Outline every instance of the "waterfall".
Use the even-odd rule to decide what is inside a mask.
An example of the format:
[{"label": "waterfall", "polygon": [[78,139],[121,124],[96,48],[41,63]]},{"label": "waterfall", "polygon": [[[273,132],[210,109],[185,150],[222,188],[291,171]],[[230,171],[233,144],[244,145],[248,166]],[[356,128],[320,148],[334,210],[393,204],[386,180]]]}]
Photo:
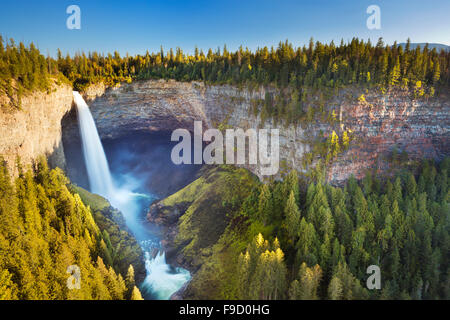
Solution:
[{"label": "waterfall", "polygon": [[93,118],[88,106],[82,97],[78,92],[74,91],[73,94],[75,103],[77,107],[80,132],[82,141],[83,153],[89,180],[91,192],[98,194],[108,199],[111,205],[119,209],[123,214],[128,227],[139,241],[141,247],[145,254],[145,263],[147,275],[141,287],[144,298],[161,299],[169,299],[171,295],[181,288],[190,278],[190,272],[182,268],[173,268],[165,262],[165,252],[160,252],[153,257],[150,253],[155,249],[160,249],[159,240],[155,242],[155,236],[149,233],[139,216],[145,208],[140,202],[143,198],[151,200],[155,198],[153,195],[146,195],[134,192],[126,185],[118,186],[114,183],[103,147]]},{"label": "waterfall", "polygon": [[84,156],[91,192],[98,194],[108,199],[114,194],[114,189],[112,179],[103,147],[93,118],[88,106],[82,97],[78,92],[74,91],[73,94],[78,113],[78,118]]},{"label": "waterfall", "polygon": [[146,260],[146,266],[147,274],[142,287],[144,295],[148,291],[152,291],[155,298],[162,300],[166,300],[170,298],[172,294],[182,287],[190,278],[190,272],[182,268],[177,268],[172,271],[166,261],[164,252],[158,252],[153,259],[150,256],[150,252],[145,252]]}]

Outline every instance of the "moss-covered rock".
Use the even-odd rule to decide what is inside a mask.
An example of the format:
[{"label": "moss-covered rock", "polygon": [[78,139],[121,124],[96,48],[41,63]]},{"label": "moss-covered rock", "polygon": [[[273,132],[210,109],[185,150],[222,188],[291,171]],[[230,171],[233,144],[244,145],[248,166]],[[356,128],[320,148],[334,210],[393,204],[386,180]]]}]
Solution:
[{"label": "moss-covered rock", "polygon": [[236,252],[243,248],[237,248],[240,242],[236,240],[232,226],[235,221],[236,215],[243,201],[258,183],[257,178],[245,169],[222,165],[224,166],[208,166],[202,169],[199,178],[184,188],[168,197],[152,205],[148,214],[148,220],[163,227],[165,236],[163,243],[168,261],[186,268],[191,271],[193,277],[183,294],[184,298],[196,299],[233,298],[233,294],[226,291],[233,281]]}]

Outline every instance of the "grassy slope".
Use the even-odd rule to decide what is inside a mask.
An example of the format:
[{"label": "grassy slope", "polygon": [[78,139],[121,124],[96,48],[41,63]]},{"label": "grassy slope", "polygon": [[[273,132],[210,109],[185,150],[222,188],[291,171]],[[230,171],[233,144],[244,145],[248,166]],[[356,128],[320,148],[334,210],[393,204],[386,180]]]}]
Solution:
[{"label": "grassy slope", "polygon": [[187,209],[178,221],[178,231],[173,244],[182,257],[183,264],[196,273],[184,294],[184,298],[191,299],[231,299],[235,297],[234,289],[236,258],[241,251],[246,247],[248,238],[247,225],[239,213],[243,201],[259,183],[255,176],[245,169],[226,166],[208,167],[203,169],[199,178],[181,190],[163,200],[161,204],[166,208],[161,214],[169,214],[171,208],[183,203]]}]

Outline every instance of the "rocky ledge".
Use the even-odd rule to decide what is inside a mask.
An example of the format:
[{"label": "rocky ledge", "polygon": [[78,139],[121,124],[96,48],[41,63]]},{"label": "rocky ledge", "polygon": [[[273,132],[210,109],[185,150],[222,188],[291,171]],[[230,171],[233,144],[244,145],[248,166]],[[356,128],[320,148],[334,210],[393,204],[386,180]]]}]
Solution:
[{"label": "rocky ledge", "polygon": [[[221,124],[236,128],[278,128],[280,132],[280,160],[284,169],[294,168],[300,171],[308,169],[304,166],[305,156],[311,157],[313,165],[317,159],[317,155],[312,155],[312,146],[317,139],[323,139],[334,130],[341,138],[344,131],[352,132],[353,140],[348,150],[340,154],[330,167],[327,174],[327,180],[332,183],[339,184],[345,181],[352,174],[359,178],[363,176],[367,168],[386,170],[387,164],[384,160],[394,147],[401,151],[406,151],[411,159],[429,157],[440,159],[450,154],[449,134],[450,126],[450,101],[448,93],[443,93],[437,98],[414,100],[407,91],[393,90],[383,94],[374,89],[367,92],[363,101],[357,98],[363,93],[360,89],[345,89],[328,101],[325,107],[336,112],[337,120],[333,124],[317,121],[304,124],[285,126],[268,120],[263,123],[259,116],[254,116],[252,109],[255,103],[264,99],[265,92],[263,88],[251,91],[230,86],[208,86],[202,83],[194,82],[189,83],[161,80],[155,81],[149,80],[135,82],[110,89],[98,88],[87,95],[101,138],[115,138],[138,131],[156,132],[171,131],[177,128],[192,130],[194,120],[202,121],[204,128],[216,128]],[[65,136],[73,140],[78,134],[76,121],[71,120],[65,127]],[[245,166],[262,179],[260,166]]]},{"label": "rocky ledge", "polygon": [[18,174],[15,164],[18,156],[22,164],[30,164],[40,156],[45,155],[49,157],[49,162],[52,167],[58,166],[64,169],[65,161],[62,139],[62,135],[61,118],[71,110],[73,98],[71,86],[65,85],[57,86],[53,85],[50,93],[44,92],[35,92],[22,98],[22,102],[20,110],[5,109],[0,109],[0,154],[7,162],[9,170],[14,175]]}]

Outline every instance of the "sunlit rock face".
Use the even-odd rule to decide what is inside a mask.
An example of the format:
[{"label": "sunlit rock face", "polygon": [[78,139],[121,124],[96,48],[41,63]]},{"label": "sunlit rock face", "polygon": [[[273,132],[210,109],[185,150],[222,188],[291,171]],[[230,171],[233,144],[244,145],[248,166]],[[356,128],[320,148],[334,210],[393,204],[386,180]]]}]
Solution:
[{"label": "sunlit rock face", "polygon": [[[338,95],[326,102],[327,111],[335,110],[338,120],[333,124],[317,121],[308,124],[287,126],[268,120],[262,123],[260,117],[253,114],[255,102],[263,100],[266,92],[263,88],[251,91],[230,86],[210,86],[195,82],[188,83],[160,80],[138,81],[115,88],[96,87],[86,95],[101,138],[114,139],[137,132],[170,132],[178,128],[185,128],[192,131],[194,120],[202,121],[204,128],[218,128],[221,124],[234,128],[278,128],[280,132],[280,153],[281,169],[287,170],[293,168],[304,171],[303,161],[306,153],[311,152],[314,141],[330,134],[333,130],[341,137],[344,130],[351,130],[353,138],[350,149],[342,153],[334,160],[327,173],[327,181],[336,184],[342,184],[351,174],[360,179],[368,168],[387,169],[385,158],[395,146],[401,153],[404,149],[413,160],[425,157],[439,159],[450,154],[449,140],[450,116],[449,93],[443,93],[437,98],[413,100],[407,92],[396,90],[382,94],[375,90],[365,93],[365,102],[358,101],[357,97],[362,93],[356,89],[342,90]],[[78,135],[75,121],[66,121],[64,132],[65,139],[74,139]],[[252,172],[262,178],[260,166],[247,166]],[[318,160],[314,157],[313,164]]]},{"label": "sunlit rock face", "polygon": [[440,159],[450,155],[450,96],[446,93],[437,98],[433,98],[421,100],[412,100],[409,94],[399,91],[384,95],[372,93],[366,96],[367,103],[341,104],[344,127],[352,129],[356,137],[350,149],[335,161],[328,174],[328,180],[341,182],[346,180],[352,173],[358,178],[362,178],[367,168],[377,168],[384,171],[388,168],[388,163],[383,159],[396,147],[399,152],[405,151],[410,159],[420,159],[427,158]]},{"label": "sunlit rock face", "polygon": [[26,165],[30,164],[40,156],[45,155],[49,157],[49,162],[53,167],[58,166],[64,168],[65,164],[64,152],[61,137],[62,133],[61,124],[61,118],[72,109],[72,91],[71,87],[67,85],[58,86],[54,85],[49,93],[45,92],[35,92],[22,98],[21,110],[1,108],[0,113],[0,155],[7,161],[9,170],[13,175],[17,175],[16,160],[19,157],[22,164]]},{"label": "sunlit rock face", "polygon": [[[197,82],[187,83],[160,80],[154,81],[138,81],[115,88],[107,88],[103,85],[91,86],[84,95],[89,104],[101,138],[117,139],[138,132],[170,132],[177,128],[193,129],[193,121],[202,121],[205,128],[217,128],[221,123],[233,128],[280,128],[280,157],[282,168],[304,170],[303,160],[316,138],[326,136],[334,130],[341,137],[343,130],[352,130],[354,139],[349,150],[339,155],[330,167],[327,178],[332,183],[342,183],[353,173],[358,179],[363,176],[367,168],[386,170],[387,164],[384,159],[394,146],[400,151],[406,151],[411,159],[428,158],[441,159],[450,154],[450,100],[449,93],[441,93],[438,98],[413,100],[409,94],[398,90],[382,94],[373,90],[365,94],[366,102],[359,102],[357,98],[360,92],[348,89],[327,102],[326,108],[336,111],[338,121],[333,125],[321,122],[286,127],[268,120],[263,124],[251,109],[255,102],[264,98],[265,89],[251,91],[230,86],[208,86]],[[12,172],[16,174],[15,159],[19,156],[24,164],[29,164],[41,154],[50,156],[50,165],[65,167],[64,146],[80,140],[76,112],[72,105],[72,91],[70,86],[56,86],[50,94],[37,92],[23,98],[21,110],[12,111],[0,110],[0,153],[7,161]],[[253,172],[262,178],[259,166],[247,166]]]},{"label": "sunlit rock face", "polygon": [[193,84],[159,81],[138,81],[131,84],[124,84],[120,87],[107,89],[105,94],[89,102],[101,137],[113,139],[132,132],[147,131],[154,132],[171,131],[177,128],[193,128],[193,120],[205,120],[203,99],[194,88]]}]

